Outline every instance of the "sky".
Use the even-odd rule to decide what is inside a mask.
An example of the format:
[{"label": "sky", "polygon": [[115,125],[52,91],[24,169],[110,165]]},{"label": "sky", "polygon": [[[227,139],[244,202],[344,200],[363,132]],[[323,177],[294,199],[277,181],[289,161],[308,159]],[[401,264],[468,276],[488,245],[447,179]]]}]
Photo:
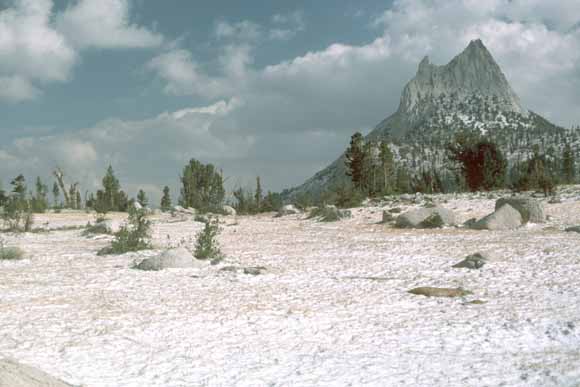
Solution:
[{"label": "sky", "polygon": [[580,125],[580,0],[364,0],[273,1],[197,0],[0,0],[0,179],[5,189],[12,178],[22,172],[31,185],[37,174],[49,182],[53,167],[61,166],[70,182],[79,181],[83,190],[95,191],[109,163],[130,195],[143,188],[156,203],[165,184],[171,187],[176,201],[181,168],[192,158],[221,167],[228,187],[252,187],[257,175],[266,189],[276,191],[298,185],[337,158],[355,131],[367,132],[397,109],[402,88],[415,74],[419,61],[427,54],[433,63],[446,64],[473,39],[482,38],[526,107],[565,127]]}]

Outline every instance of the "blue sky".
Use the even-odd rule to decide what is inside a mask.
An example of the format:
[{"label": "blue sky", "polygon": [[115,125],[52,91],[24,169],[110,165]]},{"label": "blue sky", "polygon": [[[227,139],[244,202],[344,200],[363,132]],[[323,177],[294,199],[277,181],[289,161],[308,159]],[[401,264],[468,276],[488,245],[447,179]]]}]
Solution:
[{"label": "blue sky", "polygon": [[542,0],[444,0],[352,1],[209,1],[163,0],[2,0],[0,6],[0,175],[5,186],[16,173],[24,172],[30,181],[37,175],[47,176],[55,165],[63,167],[71,180],[80,181],[84,188],[94,191],[106,166],[111,162],[130,194],[142,186],[155,199],[165,183],[176,189],[180,168],[192,157],[221,166],[231,185],[250,185],[258,174],[267,188],[277,190],[298,184],[338,157],[354,130],[367,131],[396,110],[403,85],[415,74],[417,64],[425,54],[435,63],[444,64],[463,49],[472,38],[483,39],[527,107],[566,127],[580,122],[580,30],[580,2],[573,0],[546,2]]}]

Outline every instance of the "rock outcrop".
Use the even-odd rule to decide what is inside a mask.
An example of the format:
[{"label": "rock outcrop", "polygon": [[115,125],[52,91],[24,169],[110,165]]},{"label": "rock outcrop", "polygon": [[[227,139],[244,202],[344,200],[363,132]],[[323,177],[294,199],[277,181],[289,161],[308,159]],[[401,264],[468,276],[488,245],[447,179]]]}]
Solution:
[{"label": "rock outcrop", "polygon": [[542,204],[536,199],[528,197],[505,197],[497,200],[495,204],[495,209],[497,210],[504,205],[508,204],[515,209],[521,214],[523,223],[531,222],[532,223],[545,223],[546,218]]},{"label": "rock outcrop", "polygon": [[505,204],[500,207],[497,210],[471,225],[471,229],[482,230],[490,230],[494,231],[511,230],[518,228],[523,224],[523,220],[521,214],[509,204]]},{"label": "rock outcrop", "polygon": [[402,214],[397,217],[395,225],[398,228],[431,228],[440,227],[444,225],[455,225],[456,221],[455,214],[451,211],[442,207],[437,206],[430,208],[422,208],[414,210],[411,210]]},{"label": "rock outcrop", "polygon": [[33,367],[22,364],[12,359],[2,359],[0,362],[0,387],[72,387],[72,385],[63,382]]}]

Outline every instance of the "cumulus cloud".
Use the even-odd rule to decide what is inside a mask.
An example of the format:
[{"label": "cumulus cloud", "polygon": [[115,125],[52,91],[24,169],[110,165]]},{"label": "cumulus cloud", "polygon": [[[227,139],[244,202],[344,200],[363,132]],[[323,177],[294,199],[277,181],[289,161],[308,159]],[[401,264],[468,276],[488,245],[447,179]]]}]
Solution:
[{"label": "cumulus cloud", "polygon": [[139,48],[158,47],[163,41],[163,37],[148,28],[130,23],[130,5],[128,0],[81,0],[68,7],[64,12],[57,16],[57,27],[76,47],[83,48],[87,47],[104,48]]},{"label": "cumulus cloud", "polygon": [[70,46],[65,37],[54,29],[50,23],[53,3],[49,0],[21,0],[14,3],[13,7],[0,10],[0,99],[15,102],[31,99],[40,94],[35,82],[43,83],[68,80],[71,69],[76,61],[76,52]]},{"label": "cumulus cloud", "polygon": [[14,0],[11,6],[0,11],[0,100],[11,102],[20,102],[33,99],[42,94],[41,87],[52,82],[64,82],[70,79],[72,70],[81,55],[79,50],[89,48],[142,48],[159,46],[163,41],[163,37],[143,27],[131,24],[129,16],[129,0],[80,0],[59,14],[53,13],[53,0]]}]

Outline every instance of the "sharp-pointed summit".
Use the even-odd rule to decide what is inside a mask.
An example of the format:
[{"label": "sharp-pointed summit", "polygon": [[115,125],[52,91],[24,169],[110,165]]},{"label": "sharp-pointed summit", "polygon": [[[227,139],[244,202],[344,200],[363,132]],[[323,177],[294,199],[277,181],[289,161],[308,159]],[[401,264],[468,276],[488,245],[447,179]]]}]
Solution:
[{"label": "sharp-pointed summit", "polygon": [[[485,46],[480,39],[471,41],[465,50],[450,61],[447,65],[439,66],[430,63],[427,56],[420,62],[416,76],[404,87],[398,113],[407,115],[410,122],[416,122],[431,110],[441,96],[453,96],[457,99],[462,100],[474,95],[495,98],[503,111],[527,115],[527,110],[522,107],[520,100],[509,84],[501,69]],[[398,135],[402,134],[400,130],[391,134]]]},{"label": "sharp-pointed summit", "polygon": [[[524,108],[520,100],[492,55],[481,40],[477,39],[471,41],[465,49],[447,64],[439,66],[431,63],[427,56],[420,61],[416,75],[404,88],[397,111],[377,125],[366,137],[367,142],[395,141],[398,145],[393,145],[398,161],[407,167],[411,176],[421,170],[443,164],[445,158],[444,151],[445,145],[457,131],[471,131],[490,136],[500,145],[506,146],[514,142],[531,141],[530,132],[539,138],[553,136],[563,130]],[[301,186],[290,191],[290,194],[301,192],[318,193],[338,182],[346,179],[343,155],[331,165],[308,180]],[[430,165],[425,165],[427,158]],[[422,153],[424,157],[416,158]]]}]

